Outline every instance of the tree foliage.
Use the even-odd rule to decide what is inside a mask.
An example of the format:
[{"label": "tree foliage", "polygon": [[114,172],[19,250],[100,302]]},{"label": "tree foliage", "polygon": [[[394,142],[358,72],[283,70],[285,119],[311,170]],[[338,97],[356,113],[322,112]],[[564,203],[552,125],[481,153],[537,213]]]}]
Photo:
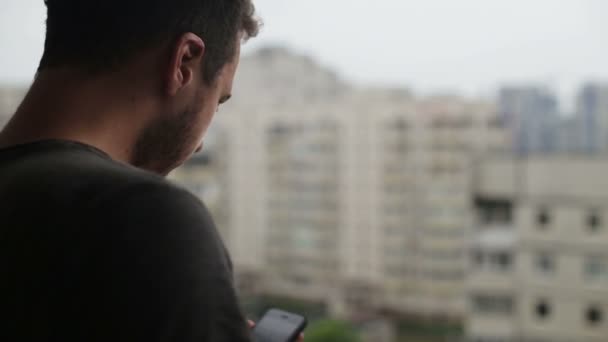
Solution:
[{"label": "tree foliage", "polygon": [[335,320],[322,320],[314,323],[306,330],[305,337],[305,342],[361,342],[361,338],[355,329],[347,323]]}]

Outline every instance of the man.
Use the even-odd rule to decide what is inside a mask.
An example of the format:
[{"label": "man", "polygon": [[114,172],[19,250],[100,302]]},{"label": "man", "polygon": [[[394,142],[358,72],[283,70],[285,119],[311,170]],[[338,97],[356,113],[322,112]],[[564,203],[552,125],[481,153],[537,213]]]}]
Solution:
[{"label": "man", "polygon": [[45,0],[48,11],[46,41],[37,76],[22,104],[0,135],[0,313],[0,341],[249,341],[249,329],[239,308],[232,283],[231,263],[206,210],[196,198],[162,178],[202,147],[202,139],[219,105],[228,100],[239,58],[241,41],[256,35],[258,27],[250,0]]}]

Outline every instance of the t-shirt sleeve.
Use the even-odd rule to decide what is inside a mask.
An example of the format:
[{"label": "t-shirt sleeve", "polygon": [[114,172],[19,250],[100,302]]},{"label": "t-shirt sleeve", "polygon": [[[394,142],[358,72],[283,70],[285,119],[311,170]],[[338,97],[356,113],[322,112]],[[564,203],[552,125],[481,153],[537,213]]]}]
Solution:
[{"label": "t-shirt sleeve", "polygon": [[91,322],[91,336],[100,341],[222,341],[250,341],[249,330],[239,307],[233,284],[231,263],[211,218],[203,204],[188,192],[169,185],[162,184],[133,186],[108,198],[98,210],[103,212],[100,229],[107,231],[96,263],[100,293],[96,294],[99,307],[96,317],[101,317],[100,322]]}]

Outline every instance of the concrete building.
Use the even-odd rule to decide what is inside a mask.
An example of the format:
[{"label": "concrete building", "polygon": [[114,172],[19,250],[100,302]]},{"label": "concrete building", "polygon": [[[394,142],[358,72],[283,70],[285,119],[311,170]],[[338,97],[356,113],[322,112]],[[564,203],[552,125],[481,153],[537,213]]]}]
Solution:
[{"label": "concrete building", "polygon": [[467,288],[469,313],[466,317],[468,333],[472,341],[481,342],[518,341],[519,333],[517,323],[514,319],[516,306],[516,299],[515,290],[517,286],[513,275],[514,271],[512,263],[515,257],[516,242],[514,232],[507,229],[487,229],[480,233],[478,237],[473,242],[471,256],[474,266],[468,276]]},{"label": "concrete building", "polygon": [[499,110],[502,121],[510,129],[513,136],[514,150],[518,155],[541,154],[554,152],[557,148],[557,136],[559,121],[559,112],[557,98],[552,92],[542,87],[528,86],[519,86],[515,87],[506,87],[501,90],[499,96]]},{"label": "concrete building", "polygon": [[470,238],[469,265],[466,285],[467,301],[466,327],[469,340],[476,342],[496,342],[519,341],[519,329],[516,318],[517,300],[516,262],[518,243],[514,220],[514,206],[519,185],[517,181],[520,170],[515,167],[516,163],[509,159],[484,160],[478,164],[472,193],[475,206],[475,230]]},{"label": "concrete building", "polygon": [[226,143],[220,158],[227,161],[222,172],[227,179],[225,190],[230,215],[224,232],[235,263],[242,288],[257,293],[277,294],[325,302],[336,315],[348,316],[375,308],[432,317],[461,318],[465,307],[464,281],[467,256],[467,237],[471,230],[473,219],[469,193],[473,175],[472,165],[483,153],[505,152],[508,138],[497,122],[493,105],[454,97],[415,98],[403,89],[355,89],[345,84],[329,71],[312,63],[308,58],[295,56],[280,49],[267,49],[243,60],[232,103],[222,109],[212,129],[221,131]]},{"label": "concrete building", "polygon": [[[477,237],[479,244],[472,247],[471,275],[468,282],[469,308],[467,328],[470,340],[477,341],[605,341],[608,336],[608,322],[606,318],[608,306],[608,233],[605,220],[608,210],[608,181],[604,176],[608,170],[608,160],[556,157],[512,161],[492,160],[484,162],[480,168],[475,190],[479,215]],[[499,267],[486,268],[487,262]],[[496,221],[482,219],[492,216]]]},{"label": "concrete building", "polygon": [[577,132],[581,139],[581,148],[584,153],[593,153],[606,152],[608,149],[608,84],[597,84],[591,83],[584,86],[580,91],[577,98],[576,118],[578,123],[579,129]]},{"label": "concrete building", "polygon": [[416,100],[381,118],[373,127],[378,127],[377,140],[371,144],[375,149],[379,173],[375,178],[377,189],[375,203],[370,203],[375,221],[371,227],[371,232],[376,232],[377,240],[373,245],[379,265],[379,272],[374,275],[380,293],[381,307],[433,317],[458,318],[462,316],[464,305],[464,289],[467,237],[473,222],[472,209],[469,197],[472,179],[472,165],[478,156],[506,145],[504,140],[491,140],[502,135],[491,135],[493,112],[493,107],[478,103],[471,103],[453,98],[435,98],[424,100]]}]

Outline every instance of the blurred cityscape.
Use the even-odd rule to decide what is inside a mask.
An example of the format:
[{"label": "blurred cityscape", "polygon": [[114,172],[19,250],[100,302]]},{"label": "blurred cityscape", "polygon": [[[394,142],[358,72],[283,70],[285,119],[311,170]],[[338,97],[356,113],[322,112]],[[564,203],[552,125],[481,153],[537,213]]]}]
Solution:
[{"label": "blurred cityscape", "polygon": [[[172,179],[202,198],[211,211],[234,260],[238,285],[245,309],[254,316],[263,306],[278,305],[290,307],[318,319],[325,317],[348,322],[364,341],[462,341],[487,342],[526,341],[608,341],[608,83],[590,82],[580,87],[572,113],[565,113],[552,89],[532,84],[506,85],[496,95],[496,100],[466,98],[454,95],[418,96],[405,89],[355,87],[309,58],[279,47],[265,47],[243,58],[236,82],[233,100],[220,110],[206,140],[205,150],[171,175]],[[26,91],[25,87],[3,87],[0,91],[0,127],[13,112]]]}]

